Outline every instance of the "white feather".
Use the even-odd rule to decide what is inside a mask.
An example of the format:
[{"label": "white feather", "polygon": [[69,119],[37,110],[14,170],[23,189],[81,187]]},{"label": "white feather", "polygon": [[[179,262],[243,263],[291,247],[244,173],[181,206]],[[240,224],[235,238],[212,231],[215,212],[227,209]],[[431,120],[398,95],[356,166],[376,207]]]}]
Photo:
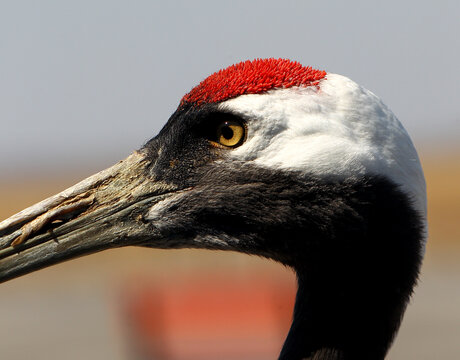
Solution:
[{"label": "white feather", "polygon": [[231,152],[231,158],[242,161],[251,161],[262,167],[296,171],[323,176],[342,178],[356,177],[366,174],[378,174],[386,176],[395,182],[412,198],[415,209],[426,219],[426,187],[422,168],[414,146],[405,129],[388,107],[374,94],[344,76],[329,73],[320,83],[318,87],[297,87],[285,89],[276,89],[263,94],[255,94],[243,95],[219,104],[220,109],[238,114],[248,120],[248,129],[247,140],[243,145]]}]

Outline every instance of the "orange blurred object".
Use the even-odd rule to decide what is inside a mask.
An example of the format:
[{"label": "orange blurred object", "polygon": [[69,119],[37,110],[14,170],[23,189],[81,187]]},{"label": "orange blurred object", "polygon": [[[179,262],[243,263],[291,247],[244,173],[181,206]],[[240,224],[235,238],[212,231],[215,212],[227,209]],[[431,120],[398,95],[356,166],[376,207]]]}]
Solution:
[{"label": "orange blurred object", "polygon": [[129,359],[144,360],[253,359],[277,358],[290,326],[295,295],[295,284],[289,281],[261,276],[242,279],[238,277],[200,278],[198,273],[194,279],[168,279],[168,283],[139,278],[130,281],[123,290],[122,308],[124,321],[123,328],[128,330]]}]

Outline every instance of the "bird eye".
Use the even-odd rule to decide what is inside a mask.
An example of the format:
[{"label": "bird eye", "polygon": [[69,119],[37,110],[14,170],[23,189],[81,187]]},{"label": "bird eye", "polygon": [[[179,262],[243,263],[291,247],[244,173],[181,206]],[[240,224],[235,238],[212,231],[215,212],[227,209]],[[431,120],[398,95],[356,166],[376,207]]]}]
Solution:
[{"label": "bird eye", "polygon": [[219,148],[235,148],[243,144],[246,138],[246,132],[247,130],[245,120],[239,116],[231,113],[221,112],[210,112],[203,115],[192,129],[192,131],[197,137],[207,139],[211,146]]},{"label": "bird eye", "polygon": [[245,136],[245,127],[240,122],[232,120],[228,120],[226,121],[222,121],[218,126],[216,132],[216,139],[218,144],[228,147],[236,147],[242,144]]}]

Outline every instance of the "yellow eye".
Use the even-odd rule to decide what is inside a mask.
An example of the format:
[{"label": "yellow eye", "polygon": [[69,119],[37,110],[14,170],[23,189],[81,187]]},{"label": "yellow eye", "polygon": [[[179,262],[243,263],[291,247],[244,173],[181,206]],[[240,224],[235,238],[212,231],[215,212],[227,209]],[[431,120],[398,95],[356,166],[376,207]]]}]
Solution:
[{"label": "yellow eye", "polygon": [[217,126],[217,132],[216,136],[218,144],[228,147],[235,147],[239,145],[243,142],[245,135],[245,130],[244,126],[240,123],[232,120],[224,121]]}]

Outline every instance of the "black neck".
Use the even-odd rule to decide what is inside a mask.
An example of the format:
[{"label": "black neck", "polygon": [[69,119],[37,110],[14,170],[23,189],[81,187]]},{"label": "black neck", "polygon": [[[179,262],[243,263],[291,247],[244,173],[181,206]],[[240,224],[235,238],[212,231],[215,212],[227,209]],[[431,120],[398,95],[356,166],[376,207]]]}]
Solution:
[{"label": "black neck", "polygon": [[383,360],[398,329],[418,273],[419,253],[419,248],[407,239],[394,236],[384,242],[366,239],[356,241],[356,246],[350,246],[350,241],[344,240],[342,247],[338,242],[322,251],[315,252],[315,256],[303,260],[303,264],[295,266],[298,277],[298,289],[294,311],[293,323],[280,356],[280,360]]},{"label": "black neck", "polygon": [[390,182],[374,179],[371,186],[364,186],[357,191],[342,192],[354,195],[348,198],[342,197],[353,211],[348,215],[345,205],[343,211],[331,216],[311,214],[310,218],[317,215],[316,222],[320,227],[312,228],[310,224],[292,234],[300,234],[297,240],[291,242],[294,256],[287,263],[295,269],[298,277],[298,289],[292,326],[280,355],[280,360],[383,360],[398,329],[417,278],[422,256],[422,225],[420,217],[412,208],[409,199]]},{"label": "black neck", "polygon": [[353,294],[336,283],[325,286],[309,283],[307,279],[300,276],[293,323],[280,356],[281,360],[298,360],[302,359],[315,360],[372,360],[383,359],[393,335],[399,325],[399,314],[403,312],[404,304],[400,303],[396,307],[393,300],[387,299],[388,303],[375,297],[384,295],[369,289],[361,292],[361,302],[357,293]]}]

